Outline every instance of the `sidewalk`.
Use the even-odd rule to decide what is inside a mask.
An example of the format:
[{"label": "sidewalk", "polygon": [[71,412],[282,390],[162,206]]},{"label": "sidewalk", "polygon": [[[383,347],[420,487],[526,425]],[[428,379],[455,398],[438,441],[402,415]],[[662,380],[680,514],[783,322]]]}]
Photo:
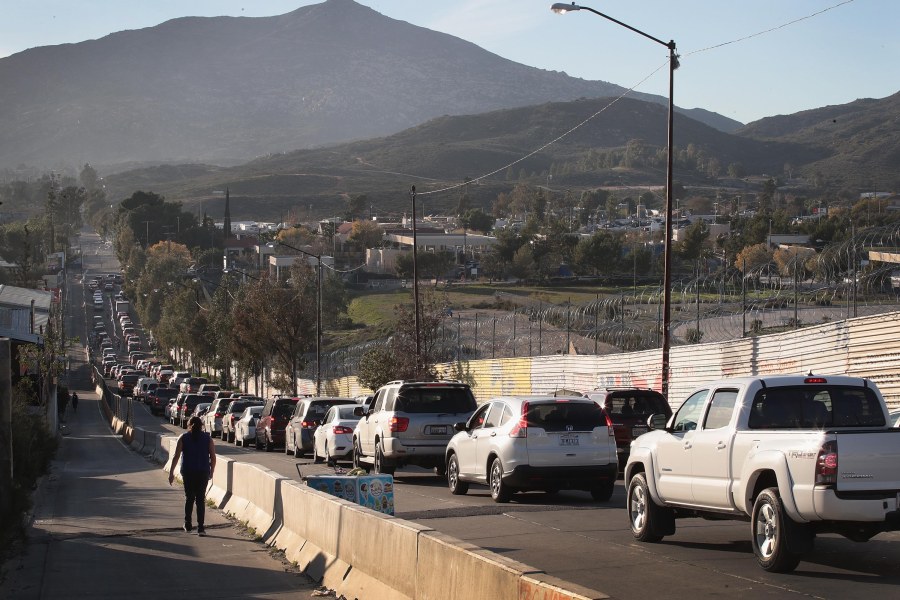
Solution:
[{"label": "sidewalk", "polygon": [[81,370],[77,379],[73,377],[73,386],[80,400],[77,414],[68,407],[67,428],[50,473],[43,480],[34,497],[34,518],[24,556],[13,557],[4,565],[0,596],[3,600],[83,598],[217,598],[308,598],[316,587],[306,576],[291,571],[290,566],[269,555],[268,548],[243,534],[216,509],[206,508],[206,538],[182,531],[184,498],[180,484],[170,488],[165,471],[129,449],[109,430],[100,413],[100,400]]}]

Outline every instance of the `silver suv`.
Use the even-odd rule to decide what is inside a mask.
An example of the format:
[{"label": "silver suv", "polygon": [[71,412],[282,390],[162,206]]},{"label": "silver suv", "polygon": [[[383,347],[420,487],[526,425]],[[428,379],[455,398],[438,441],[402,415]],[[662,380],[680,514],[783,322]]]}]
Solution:
[{"label": "silver suv", "polygon": [[377,473],[393,474],[396,468],[411,464],[433,469],[442,478],[445,473],[445,450],[450,439],[455,433],[454,424],[468,419],[478,406],[469,386],[463,383],[446,381],[425,382],[393,381],[380,388],[368,410],[358,407],[356,414],[361,418],[353,436],[353,464],[367,470],[371,468]]}]

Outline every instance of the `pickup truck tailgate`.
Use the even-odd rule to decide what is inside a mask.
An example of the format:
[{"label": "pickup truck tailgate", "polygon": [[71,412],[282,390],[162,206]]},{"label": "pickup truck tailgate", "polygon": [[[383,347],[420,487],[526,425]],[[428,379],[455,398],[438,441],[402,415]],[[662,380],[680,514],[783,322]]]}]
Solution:
[{"label": "pickup truck tailgate", "polygon": [[836,433],[838,453],[837,491],[846,491],[900,490],[900,429],[895,428],[887,430],[870,430],[842,431]]}]

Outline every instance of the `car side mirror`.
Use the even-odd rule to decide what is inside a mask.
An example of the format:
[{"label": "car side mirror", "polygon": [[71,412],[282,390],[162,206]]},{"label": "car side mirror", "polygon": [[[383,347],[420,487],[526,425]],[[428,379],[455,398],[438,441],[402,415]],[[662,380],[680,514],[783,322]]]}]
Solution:
[{"label": "car side mirror", "polygon": [[355,407],[353,412],[354,416],[358,417],[362,417],[366,415],[366,411],[365,407],[361,406],[356,406],[358,407]]},{"label": "car side mirror", "polygon": [[667,421],[666,415],[662,414],[652,414],[647,420],[647,424],[650,430],[665,429]]},{"label": "car side mirror", "polygon": [[467,430],[467,423],[465,422],[458,422],[453,425],[454,430],[458,432],[468,431]]}]

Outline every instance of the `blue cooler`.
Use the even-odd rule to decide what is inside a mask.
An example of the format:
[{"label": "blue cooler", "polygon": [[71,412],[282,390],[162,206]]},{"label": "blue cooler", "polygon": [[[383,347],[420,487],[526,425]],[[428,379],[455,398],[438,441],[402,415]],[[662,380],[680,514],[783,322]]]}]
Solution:
[{"label": "blue cooler", "polygon": [[376,475],[354,476],[328,475],[307,476],[307,485],[315,489],[388,515],[394,515],[394,483],[392,475]]}]

